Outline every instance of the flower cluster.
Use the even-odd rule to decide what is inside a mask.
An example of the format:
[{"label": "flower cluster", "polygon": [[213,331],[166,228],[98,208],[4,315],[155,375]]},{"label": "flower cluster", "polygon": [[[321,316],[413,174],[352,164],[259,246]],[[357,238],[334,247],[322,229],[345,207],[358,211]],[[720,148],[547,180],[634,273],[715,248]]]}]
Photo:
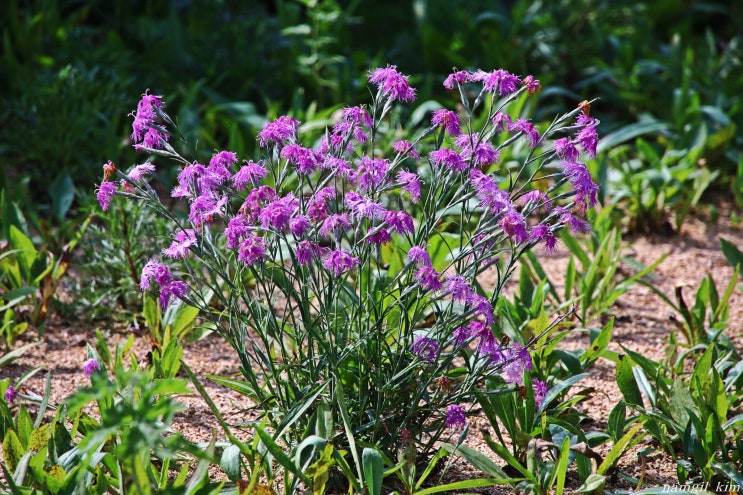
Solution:
[{"label": "flower cluster", "polygon": [[[507,386],[520,387],[532,364],[529,348],[501,340],[494,305],[498,293],[487,295],[474,279],[490,266],[513,262],[519,253],[541,243],[548,252],[556,248],[558,230],[585,231],[589,225],[581,219],[587,208],[596,204],[598,191],[580,155],[596,156],[596,121],[581,107],[541,132],[529,120],[506,113],[507,105],[491,105],[483,130],[473,131],[471,119],[445,108],[432,113],[429,127],[416,138],[394,141],[389,152],[379,149],[375,134],[392,101],[414,101],[415,91],[394,65],[369,72],[369,82],[379,89],[372,107],[348,107],[312,149],[301,142],[299,121],[286,115],[266,124],[257,137],[263,158],[243,161],[232,151],[217,151],[206,164],[183,159],[172,196],[187,201],[186,220],[177,227],[162,255],[174,262],[198,253],[198,260],[212,259],[215,270],[228,260],[220,274],[235,291],[242,287],[241,278],[229,278],[238,271],[249,272],[262,282],[246,304],[256,300],[261,290],[265,307],[271,308],[281,296],[290,306],[290,325],[333,336],[316,348],[343,342],[361,346],[371,330],[385,334],[381,339],[406,358],[383,364],[412,362],[423,374],[438,373],[453,365],[455,356],[471,357],[484,377],[499,374]],[[500,71],[456,71],[444,80],[444,88],[461,90],[463,85],[481,85],[479,101],[486,97],[509,100],[540,89],[539,80]],[[167,132],[158,122],[164,115],[162,97],[145,93],[135,113],[133,141],[154,153],[167,139]],[[118,183],[110,179],[116,168],[110,162],[98,191],[99,204],[106,210],[117,193],[153,199],[144,181],[155,169],[149,162],[132,168]],[[502,148],[520,139],[536,167],[555,167],[553,188],[537,187],[530,180],[500,166]],[[143,268],[140,289],[159,290],[161,306],[187,297],[189,286],[156,257]],[[455,402],[471,399],[473,391],[460,389],[448,380],[439,416],[446,428],[459,429],[466,425],[465,409]],[[241,318],[260,333],[265,322],[252,321],[255,314],[238,307],[220,323],[230,325]],[[460,228],[456,249],[445,242],[442,224]],[[531,384],[538,404],[545,398],[546,383],[536,380]],[[409,377],[424,388],[434,382]],[[427,313],[437,313],[431,324],[421,317]],[[335,338],[341,320],[344,338]],[[415,315],[410,321],[389,315]],[[313,345],[300,341],[297,347],[313,349]],[[316,364],[336,371],[322,359]],[[549,141],[559,129],[564,137]],[[374,362],[375,358],[367,356],[357,362]],[[429,395],[423,390],[415,405]],[[277,318],[275,310],[261,313]],[[431,144],[424,138],[437,135]],[[279,289],[265,288],[274,282]]]}]

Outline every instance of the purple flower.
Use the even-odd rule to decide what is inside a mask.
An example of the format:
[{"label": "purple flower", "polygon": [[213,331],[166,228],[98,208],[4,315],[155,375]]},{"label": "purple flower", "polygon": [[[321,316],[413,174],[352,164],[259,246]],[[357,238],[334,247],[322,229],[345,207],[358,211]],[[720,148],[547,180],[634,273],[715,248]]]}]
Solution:
[{"label": "purple flower", "polygon": [[469,174],[469,180],[475,190],[481,206],[487,210],[491,214],[496,215],[502,212],[513,208],[508,193],[500,189],[494,179],[489,175],[487,175],[474,167]]},{"label": "purple flower", "polygon": [[244,215],[238,215],[229,220],[228,224],[224,231],[225,237],[227,240],[227,246],[232,249],[236,249],[242,239],[253,229]]},{"label": "purple flower", "polygon": [[228,151],[222,151],[213,155],[208,166],[208,170],[219,178],[221,183],[230,179],[231,179],[232,175],[231,169],[238,159],[236,153]]},{"label": "purple flower", "polygon": [[574,162],[578,160],[579,154],[578,150],[569,138],[562,138],[554,141],[553,148],[557,156],[569,162]]},{"label": "purple flower", "polygon": [[385,159],[374,159],[367,156],[363,156],[356,172],[356,177],[355,181],[358,186],[364,193],[378,188],[384,184],[385,178],[390,164]]},{"label": "purple flower", "polygon": [[156,109],[163,107],[162,96],[158,95],[150,95],[147,90],[139,102],[136,110],[133,114],[134,118],[132,125],[133,133],[130,135],[136,149],[141,148],[143,143],[145,147],[154,148],[161,148],[161,139],[168,140],[168,136],[162,127],[156,125],[157,117]]},{"label": "purple flower", "polygon": [[502,112],[497,112],[492,119],[492,124],[496,130],[502,131],[505,130],[510,129],[513,124],[513,121],[509,115]]},{"label": "purple flower", "polygon": [[143,163],[145,164],[138,165],[134,167],[128,172],[127,176],[131,181],[135,182],[139,182],[143,180],[144,176],[153,173],[155,170],[155,165],[151,163]]},{"label": "purple flower", "polygon": [[307,217],[314,222],[319,223],[324,221],[328,217],[330,213],[329,208],[326,202],[322,200],[316,198],[311,200],[310,200],[307,206]]},{"label": "purple flower", "polygon": [[398,140],[393,145],[393,150],[398,153],[402,153],[414,159],[420,159],[420,156],[414,146],[410,141],[404,140]]},{"label": "purple flower", "polygon": [[240,245],[238,253],[238,261],[247,266],[253,266],[262,262],[265,256],[266,247],[262,238],[252,234],[248,234]]},{"label": "purple flower", "polygon": [[513,132],[513,131],[522,132],[526,135],[529,140],[529,147],[534,148],[538,145],[541,138],[539,133],[531,122],[523,119],[519,119],[514,123],[511,126],[509,130]]},{"label": "purple flower", "polygon": [[278,145],[294,137],[299,129],[300,122],[292,117],[288,116],[281,116],[273,122],[267,123],[262,131],[258,132],[259,143],[263,149],[269,145]]},{"label": "purple flower", "polygon": [[472,161],[473,164],[479,167],[485,167],[498,161],[500,157],[500,152],[494,148],[490,142],[478,142],[473,150],[473,144],[479,136],[470,134],[461,134],[456,140],[455,145],[459,147],[462,155],[465,161]]},{"label": "purple flower", "polygon": [[439,352],[439,344],[436,340],[426,337],[418,337],[412,345],[411,350],[414,355],[419,358],[430,364],[434,364]]},{"label": "purple flower", "polygon": [[511,208],[500,218],[499,224],[503,230],[511,239],[513,241],[517,243],[522,243],[527,241],[529,237],[526,228],[526,222],[522,214],[518,212],[515,209]]},{"label": "purple flower", "polygon": [[161,287],[160,294],[160,303],[162,308],[166,309],[172,298],[183,299],[188,291],[188,287],[183,281],[173,280]]},{"label": "purple flower", "polygon": [[276,198],[276,192],[269,186],[261,186],[251,190],[248,194],[245,200],[238,211],[245,216],[249,222],[255,222],[258,218],[259,213],[262,209],[264,204]]},{"label": "purple flower", "polygon": [[151,282],[155,281],[159,287],[166,284],[173,278],[168,267],[159,263],[156,259],[149,259],[143,268],[141,273],[140,290],[144,291],[152,289]]},{"label": "purple flower", "polygon": [[370,72],[369,77],[369,82],[378,87],[380,93],[389,97],[390,101],[400,100],[401,101],[413,101],[415,98],[415,90],[411,88],[408,81],[408,77],[397,72],[396,67],[388,65],[386,68],[378,68]]},{"label": "purple flower", "polygon": [[369,114],[363,107],[359,106],[355,106],[353,107],[348,107],[343,110],[342,118],[346,121],[354,124],[360,126],[370,128],[373,123],[371,118]]},{"label": "purple flower", "polygon": [[500,96],[505,96],[515,92],[521,84],[520,78],[502,69],[491,72],[486,72],[479,70],[473,75],[472,80],[482,82],[484,90],[491,93],[496,93]]},{"label": "purple flower", "polygon": [[7,400],[8,405],[10,405],[15,401],[16,395],[16,391],[13,385],[9,385],[9,386],[6,390],[4,395],[6,402]]},{"label": "purple flower", "polygon": [[300,266],[308,266],[313,260],[321,258],[322,248],[317,244],[308,240],[304,240],[297,243],[295,251],[297,262]]},{"label": "purple flower", "polygon": [[277,198],[265,205],[258,215],[262,227],[267,230],[272,229],[277,231],[281,231],[287,228],[291,217],[297,209],[299,202],[297,198],[291,193],[283,197]]},{"label": "purple flower", "polygon": [[296,144],[291,144],[284,147],[281,151],[280,157],[286,159],[291,163],[297,166],[297,173],[304,175],[308,175],[320,167],[323,162],[323,158],[321,154],[314,150],[306,148]]},{"label": "purple flower", "polygon": [[384,207],[380,204],[375,202],[369,198],[361,196],[360,194],[354,191],[349,191],[346,195],[344,200],[345,204],[352,212],[352,218],[356,220],[365,219],[380,219],[384,217],[385,213]]},{"label": "purple flower", "polygon": [[327,254],[323,263],[323,267],[335,276],[340,276],[346,273],[353,271],[360,263],[359,259],[353,256],[345,250],[333,250]]},{"label": "purple flower", "polygon": [[536,408],[539,409],[543,402],[545,396],[548,390],[547,384],[540,380],[536,378],[532,380],[532,388],[534,393],[534,397]]},{"label": "purple flower", "polygon": [[588,125],[581,130],[576,137],[576,139],[585,152],[591,157],[595,159],[598,140],[597,131],[595,125]]},{"label": "purple flower", "polygon": [[430,159],[434,164],[456,172],[460,172],[467,169],[468,165],[462,156],[454,150],[446,148],[441,148],[441,149],[434,151],[429,154]]},{"label": "purple flower", "polygon": [[366,241],[372,244],[381,245],[386,244],[392,241],[390,233],[386,228],[382,227],[377,227],[366,236]]},{"label": "purple flower", "polygon": [[571,232],[571,233],[575,234],[581,232],[591,232],[591,226],[586,222],[573,215],[573,213],[568,210],[561,208],[558,210],[561,214],[560,218],[560,222],[568,226]]},{"label": "purple flower", "polygon": [[97,194],[97,199],[104,212],[107,211],[118,189],[118,187],[116,183],[109,181],[105,181],[100,184]]},{"label": "purple flower", "polygon": [[265,178],[268,172],[260,163],[249,161],[238,170],[232,177],[232,183],[235,188],[239,190],[244,190],[248,184],[255,184],[260,179]]},{"label": "purple flower", "polygon": [[460,134],[460,124],[458,115],[452,111],[444,109],[440,109],[433,112],[432,120],[431,121],[432,125],[443,128],[452,136],[456,136]]},{"label": "purple flower", "polygon": [[459,302],[468,306],[472,301],[475,294],[471,287],[464,277],[460,275],[450,275],[446,277],[447,286],[445,294],[451,294],[454,302]]},{"label": "purple flower", "polygon": [[562,174],[569,180],[577,195],[577,200],[584,209],[586,205],[591,207],[596,206],[599,189],[593,180],[589,172],[584,164],[577,162],[561,162]]},{"label": "purple flower", "polygon": [[464,428],[467,423],[466,416],[466,412],[463,406],[457,405],[451,405],[448,410],[446,414],[445,427],[449,429],[456,430],[460,430]]},{"label": "purple flower", "polygon": [[352,225],[347,214],[335,214],[327,216],[323,222],[319,230],[320,235],[324,236],[337,233],[343,230],[351,229]]},{"label": "purple flower", "polygon": [[532,227],[529,232],[529,236],[530,240],[535,242],[544,241],[545,245],[545,249],[548,253],[552,253],[556,249],[557,243],[557,239],[547,224],[539,224]]},{"label": "purple flower", "polygon": [[473,308],[475,315],[482,316],[489,325],[492,325],[494,321],[494,316],[492,304],[490,302],[485,296],[474,294],[471,299],[471,303],[470,303]]},{"label": "purple flower", "polygon": [[196,226],[200,226],[205,223],[209,224],[213,222],[214,218],[219,216],[223,216],[223,209],[230,199],[226,196],[215,198],[210,195],[202,194],[194,199],[190,205],[189,221]]},{"label": "purple flower", "polygon": [[470,337],[470,332],[468,328],[460,326],[455,329],[452,335],[453,343],[455,347],[460,347],[468,341]]},{"label": "purple flower", "polygon": [[171,194],[172,197],[192,197],[193,195],[192,191],[196,188],[197,180],[206,173],[206,167],[196,162],[195,162],[184,167],[179,173],[177,178],[178,184],[173,190]]},{"label": "purple flower", "polygon": [[552,211],[552,204],[550,199],[547,194],[536,189],[526,193],[519,198],[519,203],[524,206],[533,205],[533,209],[542,206],[543,206],[546,211]]},{"label": "purple flower", "polygon": [[385,212],[384,218],[384,222],[397,232],[402,235],[407,233],[412,234],[414,233],[414,225],[412,217],[404,211],[390,211]]},{"label": "purple flower", "polygon": [[531,370],[532,366],[531,356],[528,349],[518,344],[512,346],[502,350],[502,359],[498,364],[502,364],[501,373],[506,383],[513,385],[518,385],[523,383],[523,377],[524,371]]},{"label": "purple flower", "polygon": [[415,279],[423,289],[432,292],[436,292],[442,289],[443,283],[441,280],[441,274],[430,266],[422,266],[415,275]]},{"label": "purple flower", "polygon": [[471,337],[479,339],[477,350],[480,354],[489,356],[491,360],[497,363],[502,362],[502,353],[495,337],[490,327],[483,322],[476,320],[471,320],[468,326]]},{"label": "purple flower", "polygon": [[289,220],[289,229],[292,234],[297,237],[301,237],[309,229],[310,225],[309,219],[303,215],[299,215]]},{"label": "purple flower", "polygon": [[409,194],[411,201],[416,205],[420,199],[421,193],[421,185],[420,180],[417,174],[404,170],[398,171],[397,180],[403,185],[402,189]]},{"label": "purple flower", "polygon": [[162,128],[154,127],[150,127],[145,134],[142,143],[136,144],[134,146],[135,149],[149,148],[158,149],[162,148],[162,140],[166,141],[169,139],[169,135],[165,133]]},{"label": "purple flower", "polygon": [[190,247],[196,244],[197,240],[195,232],[193,229],[185,229],[176,233],[174,240],[170,246],[162,250],[163,254],[172,258],[185,258],[188,256]]},{"label": "purple flower", "polygon": [[471,80],[472,80],[472,74],[466,71],[456,71],[451,74],[447,77],[443,83],[443,86],[447,89],[454,89],[455,85],[461,85]]},{"label": "purple flower", "polygon": [[431,260],[429,255],[427,251],[423,248],[419,246],[412,246],[409,250],[407,254],[408,259],[412,262],[419,265],[427,266],[431,266]]},{"label": "purple flower", "polygon": [[83,367],[83,372],[86,378],[90,378],[93,373],[101,369],[100,365],[95,358],[90,358],[84,362]]},{"label": "purple flower", "polygon": [[352,177],[353,169],[349,162],[341,158],[325,155],[322,165],[323,168],[330,170],[336,175],[340,177],[347,178]]},{"label": "purple flower", "polygon": [[158,264],[154,270],[154,278],[155,282],[161,287],[166,285],[170,283],[173,278],[169,268],[166,265]]}]

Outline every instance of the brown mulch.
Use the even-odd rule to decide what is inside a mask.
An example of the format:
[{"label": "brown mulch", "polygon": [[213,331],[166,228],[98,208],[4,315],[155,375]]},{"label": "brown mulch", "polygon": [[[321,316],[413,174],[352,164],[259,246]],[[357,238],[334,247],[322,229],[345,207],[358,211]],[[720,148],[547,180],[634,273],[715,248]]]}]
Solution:
[{"label": "brown mulch", "polygon": [[[700,217],[688,218],[680,234],[671,236],[655,234],[625,237],[626,255],[646,265],[667,253],[668,257],[657,269],[651,279],[657,288],[673,300],[676,287],[682,287],[687,303],[691,305],[701,279],[710,272],[721,292],[727,285],[734,271],[720,251],[719,237],[723,237],[743,249],[743,229],[732,226],[724,209],[717,224]],[[85,343],[95,344],[95,329],[104,332],[112,347],[128,336],[119,328],[70,320],[54,315],[47,324],[41,342],[18,359],[0,369],[0,378],[16,379],[35,366],[42,366],[52,374],[51,404],[59,403],[79,387],[88,383],[82,372],[82,364],[86,357]],[[676,331],[673,310],[648,288],[636,285],[616,302],[609,315],[615,317],[615,331],[609,349],[622,353],[621,345],[656,361],[663,359],[669,334]],[[601,358],[591,370],[593,374],[579,383],[576,388],[591,387],[596,391],[578,406],[589,419],[584,425],[589,429],[600,430],[605,427],[609,411],[622,397],[614,380],[614,364]],[[677,483],[675,466],[671,459],[659,452],[648,436],[622,458],[618,468],[627,474],[644,480],[644,487]],[[197,375],[237,375],[239,363],[230,347],[219,336],[211,335],[185,347],[184,360]],[[196,394],[178,399],[187,407],[177,418],[174,427],[192,441],[208,441],[214,431],[220,437],[221,430],[205,402]],[[202,383],[229,423],[249,421],[255,417],[243,396],[205,379]],[[731,299],[727,335],[743,353],[743,286],[738,286]],[[551,255],[539,253],[541,261],[553,281],[557,281],[568,260],[566,250],[559,250]],[[482,418],[470,418],[471,426],[467,443],[500,462],[489,450],[478,433],[486,424]],[[446,481],[482,475],[458,460],[445,476]],[[46,376],[42,371],[25,383],[24,391],[42,395]],[[145,337],[137,337],[133,351],[139,360],[144,360],[151,346]],[[577,348],[588,345],[585,334],[566,340],[565,345]],[[608,488],[637,488],[616,477]],[[36,332],[29,330],[15,346],[34,341]],[[490,489],[486,493],[506,493],[510,491]],[[576,480],[571,480],[571,489],[577,488]],[[677,340],[683,343],[683,337],[677,334]]]}]

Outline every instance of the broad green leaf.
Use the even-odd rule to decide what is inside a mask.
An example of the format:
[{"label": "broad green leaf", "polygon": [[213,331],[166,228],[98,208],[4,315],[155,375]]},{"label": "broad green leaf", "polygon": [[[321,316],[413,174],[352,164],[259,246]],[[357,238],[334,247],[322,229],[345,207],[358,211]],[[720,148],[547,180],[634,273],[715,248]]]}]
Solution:
[{"label": "broad green leaf", "polygon": [[48,423],[35,428],[32,432],[29,439],[28,445],[28,449],[35,452],[39,452],[46,447],[51,437],[51,424]]},{"label": "broad green leaf", "polygon": [[[711,467],[716,471],[728,477],[733,483],[733,485],[738,485],[738,487],[743,487],[743,473],[740,472],[740,466],[738,463],[737,467],[733,462],[723,463],[712,462]],[[737,491],[731,489],[730,493]]]},{"label": "broad green leaf", "polygon": [[538,415],[547,410],[550,403],[563,392],[579,381],[591,375],[591,373],[587,372],[576,375],[564,380],[559,381],[553,384],[546,393],[540,406],[536,413]]},{"label": "broad green leaf", "polygon": [[4,460],[10,470],[14,471],[26,451],[23,447],[15,431],[11,429],[7,431],[2,443],[3,455]]},{"label": "broad green leaf", "polygon": [[594,338],[586,352],[581,356],[581,360],[585,363],[591,363],[598,359],[607,347],[611,340],[614,326],[614,318],[611,318],[595,338]]},{"label": "broad green leaf", "polygon": [[49,192],[52,202],[52,213],[60,221],[64,219],[69,209],[73,202],[75,195],[75,190],[73,180],[69,173],[65,172],[58,175],[49,187]]},{"label": "broad green leaf", "polygon": [[28,237],[15,226],[11,225],[9,233],[10,237],[9,241],[13,249],[19,250],[16,257],[18,261],[22,276],[24,280],[29,281],[31,280],[31,269],[38,254],[38,252],[33,243]]},{"label": "broad green leaf", "polygon": [[722,251],[724,255],[729,262],[734,268],[737,267],[739,272],[743,271],[743,253],[732,243],[724,238],[720,238],[720,242]]},{"label": "broad green leaf", "polygon": [[654,407],[656,407],[656,398],[653,386],[649,381],[646,374],[644,372],[639,366],[633,366],[632,371],[640,391],[645,397],[647,397],[650,403]]},{"label": "broad green leaf", "polygon": [[562,495],[564,489],[568,465],[570,458],[570,451],[571,441],[569,436],[566,436],[563,440],[560,450],[560,457],[558,463],[556,472],[554,474],[557,478],[556,495]]},{"label": "broad green leaf", "polygon": [[626,423],[626,405],[624,400],[620,400],[611,411],[608,418],[607,431],[611,437],[615,444],[623,434]]},{"label": "broad green leaf", "polygon": [[29,349],[37,345],[41,342],[34,342],[23,345],[23,346],[6,353],[0,356],[0,368],[10,363],[21,356]]},{"label": "broad green leaf", "polygon": [[634,374],[632,370],[632,360],[626,355],[620,355],[615,371],[617,384],[624,397],[626,403],[632,405],[643,407],[642,397],[640,391],[634,378]]},{"label": "broad green leaf", "polygon": [[669,123],[656,121],[648,121],[629,124],[603,137],[599,142],[597,148],[597,153],[601,153],[606,150],[610,149],[621,143],[632,140],[640,136],[648,134],[655,134],[669,130],[671,126]]},{"label": "broad green leaf", "polygon": [[34,429],[33,422],[29,412],[24,405],[22,406],[16,418],[15,429],[19,440],[24,449],[28,451],[29,440]]},{"label": "broad green leaf", "polygon": [[2,234],[3,238],[10,240],[10,227],[13,226],[19,229],[24,233],[28,233],[28,227],[27,222],[19,206],[9,198],[11,197],[3,189],[0,193],[0,212],[2,212],[2,218],[0,218],[0,223],[3,229]]},{"label": "broad green leaf", "polygon": [[381,493],[384,468],[382,457],[380,453],[376,449],[364,448],[362,454],[362,459],[365,485],[370,495],[380,495]]},{"label": "broad green leaf", "polygon": [[1,307],[0,305],[0,312],[3,312],[16,305],[23,301],[31,295],[35,294],[38,290],[38,287],[32,286],[26,286],[13,289],[2,295],[2,299],[9,301]]},{"label": "broad green leaf", "polygon": [[[643,427],[643,423],[639,423],[631,429],[620,439],[613,446],[600,465],[597,467],[596,474],[603,475],[608,471],[623,454],[628,445],[632,440],[636,433]],[[645,435],[644,431],[641,436]]]},{"label": "broad green leaf", "polygon": [[239,447],[235,445],[230,445],[223,450],[220,460],[220,466],[230,480],[236,482],[241,476],[241,469],[240,458],[241,452]]},{"label": "broad green leaf", "polygon": [[199,309],[195,307],[182,303],[179,307],[175,315],[171,324],[171,337],[177,339],[182,338],[184,334],[194,328],[195,320],[199,313]]},{"label": "broad green leaf", "polygon": [[415,495],[427,495],[437,493],[453,493],[453,492],[475,488],[506,484],[511,485],[519,479],[511,479],[507,477],[499,478],[492,477],[494,478],[478,478],[441,485],[440,485],[415,492]]},{"label": "broad green leaf", "polygon": [[598,493],[604,488],[606,480],[605,476],[599,474],[593,473],[588,476],[585,480],[583,484],[579,487],[577,491],[583,493]]},{"label": "broad green leaf", "polygon": [[508,477],[500,467],[488,457],[476,450],[465,445],[461,445],[457,446],[443,441],[440,447],[451,454],[456,454],[463,458],[474,467],[478,469],[487,475],[493,478],[499,478],[508,479]]}]

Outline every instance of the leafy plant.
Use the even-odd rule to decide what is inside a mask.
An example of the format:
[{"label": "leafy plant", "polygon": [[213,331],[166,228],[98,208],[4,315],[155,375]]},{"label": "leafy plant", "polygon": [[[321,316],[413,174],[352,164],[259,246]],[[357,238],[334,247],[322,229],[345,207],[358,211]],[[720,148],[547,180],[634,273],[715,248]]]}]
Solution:
[{"label": "leafy plant", "polygon": [[[16,415],[3,433],[3,453],[6,463],[2,466],[9,493],[20,493],[29,490],[42,490],[46,493],[130,493],[197,493],[217,493],[225,487],[225,482],[217,483],[209,481],[208,468],[215,463],[214,441],[202,449],[190,443],[169,428],[172,419],[180,409],[173,396],[187,393],[184,380],[173,378],[156,378],[151,370],[141,370],[132,358],[129,368],[125,368],[127,353],[133,343],[130,339],[117,347],[113,357],[104,342],[99,342],[105,351],[102,358],[91,346],[83,370],[91,379],[91,385],[77,390],[58,408],[51,422],[42,422],[46,411],[53,407],[49,402],[51,380],[49,374],[43,398],[24,397],[27,401],[34,400],[39,403],[35,422],[22,403]],[[0,402],[0,416],[6,424],[9,412],[6,402]],[[92,416],[85,412],[93,403],[99,415]],[[110,364],[113,374],[110,378],[104,366],[105,361]],[[0,392],[6,392],[7,383],[0,383]]]},{"label": "leafy plant", "polygon": [[[267,124],[258,136],[265,158],[236,167],[237,155],[225,151],[214,154],[207,166],[186,159],[169,144],[183,136],[165,111],[160,96],[145,94],[134,121],[136,148],[174,160],[181,166],[174,195],[191,197],[188,218],[170,211],[145,179],[155,168],[149,161],[123,174],[108,163],[97,197],[105,210],[118,194],[143,201],[176,226],[171,244],[162,253],[181,261],[182,275],[155,258],[143,268],[141,287],[159,290],[162,308],[179,299],[202,310],[202,314],[238,353],[243,379],[209,377],[254,399],[272,433],[256,430],[272,455],[292,477],[287,487],[306,479],[271,442],[290,450],[313,437],[310,428],[320,411],[327,410],[333,426],[322,429],[337,450],[314,449],[321,459],[339,469],[348,484],[377,488],[376,476],[366,476],[362,445],[373,445],[385,458],[391,458],[404,434],[414,439],[422,463],[448,428],[462,428],[467,421],[462,403],[475,398],[477,385],[485,378],[505,373],[512,385],[524,379],[519,370],[532,362],[524,346],[497,341],[493,306],[521,255],[543,240],[549,247],[559,229],[581,230],[587,227],[577,216],[596,202],[596,187],[579,158],[578,146],[592,154],[596,143],[595,123],[581,107],[558,118],[542,134],[527,120],[504,113],[511,102],[520,102],[540,87],[531,76],[522,80],[504,71],[452,74],[445,84],[460,92],[464,115],[441,109],[434,113],[432,125],[394,146],[389,159],[376,158],[396,131],[394,103],[415,98],[407,79],[392,66],[371,72],[370,82],[378,88],[369,112],[360,107],[346,109],[314,150],[300,145],[301,123],[287,115]],[[496,164],[501,151],[522,140],[527,143],[523,163]],[[496,291],[486,296],[475,277],[487,269],[497,272]],[[467,96],[471,86],[483,88],[474,102]],[[563,136],[553,145],[545,139],[558,132]],[[480,106],[488,118],[474,117]],[[534,216],[536,224],[527,224],[526,216]],[[204,289],[215,298],[208,302]]]},{"label": "leafy plant", "polygon": [[[740,482],[741,456],[739,439],[743,423],[739,416],[730,416],[741,402],[740,359],[731,352],[719,355],[715,345],[699,345],[694,349],[704,352],[699,358],[692,361],[693,371],[687,378],[674,376],[672,369],[661,363],[656,363],[637,353],[625,349],[626,355],[619,356],[617,367],[617,383],[628,405],[638,412],[648,433],[659,442],[662,449],[673,457],[677,464],[677,473],[681,484],[691,479],[700,479],[705,482],[728,480],[735,483]],[[689,353],[677,358],[682,360],[693,356]]]},{"label": "leafy plant", "polygon": [[[109,211],[95,210],[92,206],[88,207],[92,223],[81,240],[82,252],[76,261],[82,268],[81,286],[74,304],[84,309],[84,313],[93,317],[104,316],[130,319],[142,311],[143,301],[139,287],[141,271],[147,260],[158,251],[159,241],[167,236],[167,227],[163,221],[149,209],[136,202],[125,202],[117,205]],[[112,314],[111,305],[116,305],[119,310]]]}]

